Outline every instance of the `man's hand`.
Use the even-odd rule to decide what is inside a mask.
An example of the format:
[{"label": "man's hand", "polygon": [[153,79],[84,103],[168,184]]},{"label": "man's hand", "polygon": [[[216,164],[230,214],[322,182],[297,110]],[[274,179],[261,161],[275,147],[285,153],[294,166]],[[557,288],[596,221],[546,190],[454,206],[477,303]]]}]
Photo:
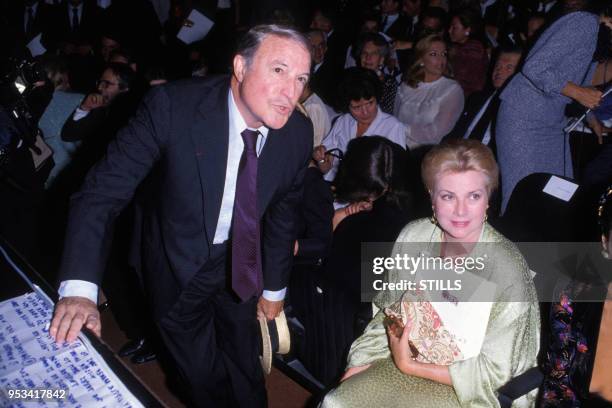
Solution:
[{"label": "man's hand", "polygon": [[50,335],[55,339],[56,343],[60,344],[65,341],[70,342],[74,341],[77,337],[83,326],[92,331],[97,337],[101,337],[101,324],[99,312],[96,304],[87,298],[74,296],[62,298],[55,306],[54,315],[49,330]]},{"label": "man's hand", "polygon": [[105,102],[104,98],[101,94],[95,93],[90,93],[80,105],[80,109],[86,111],[90,111],[97,108],[105,106]]},{"label": "man's hand", "polygon": [[270,301],[261,296],[259,299],[257,306],[257,316],[259,320],[264,317],[268,320],[272,320],[276,318],[280,313],[283,309],[284,304],[284,300],[276,301]]}]

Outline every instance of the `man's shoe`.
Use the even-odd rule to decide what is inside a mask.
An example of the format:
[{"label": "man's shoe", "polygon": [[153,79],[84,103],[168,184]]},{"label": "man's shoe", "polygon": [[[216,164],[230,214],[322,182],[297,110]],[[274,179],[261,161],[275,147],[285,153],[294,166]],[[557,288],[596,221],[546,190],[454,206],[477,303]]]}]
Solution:
[{"label": "man's shoe", "polygon": [[154,351],[147,342],[146,346],[141,349],[138,353],[134,354],[131,358],[131,362],[135,364],[142,364],[156,359],[156,355],[155,351]]},{"label": "man's shoe", "polygon": [[140,351],[145,345],[147,343],[145,338],[139,338],[141,339],[131,340],[122,346],[118,353],[119,357],[127,357],[132,355]]}]

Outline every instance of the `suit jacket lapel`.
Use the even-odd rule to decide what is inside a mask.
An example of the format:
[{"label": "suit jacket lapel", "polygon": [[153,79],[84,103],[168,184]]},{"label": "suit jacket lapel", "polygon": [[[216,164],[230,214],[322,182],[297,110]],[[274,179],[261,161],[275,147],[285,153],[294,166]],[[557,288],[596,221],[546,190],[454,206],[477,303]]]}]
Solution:
[{"label": "suit jacket lapel", "polygon": [[226,173],[228,151],[229,125],[227,97],[229,90],[229,81],[217,87],[216,92],[211,92],[201,103],[193,124],[191,134],[194,145],[196,158],[198,162],[199,177],[202,188],[202,195],[206,233],[208,238],[209,245],[212,245],[219,215],[223,193]]}]

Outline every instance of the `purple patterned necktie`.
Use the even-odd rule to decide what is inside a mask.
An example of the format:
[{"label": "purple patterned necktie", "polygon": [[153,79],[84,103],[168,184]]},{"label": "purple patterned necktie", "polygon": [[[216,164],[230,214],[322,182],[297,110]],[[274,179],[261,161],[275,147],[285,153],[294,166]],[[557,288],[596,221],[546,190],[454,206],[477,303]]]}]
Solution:
[{"label": "purple patterned necktie", "polygon": [[241,134],[244,141],[244,151],[240,161],[237,178],[232,225],[232,288],[241,299],[245,301],[256,295],[260,294],[263,288],[263,278],[261,262],[260,229],[257,213],[257,191],[256,187],[257,175],[257,163],[256,144],[258,135],[257,131],[246,129]]}]

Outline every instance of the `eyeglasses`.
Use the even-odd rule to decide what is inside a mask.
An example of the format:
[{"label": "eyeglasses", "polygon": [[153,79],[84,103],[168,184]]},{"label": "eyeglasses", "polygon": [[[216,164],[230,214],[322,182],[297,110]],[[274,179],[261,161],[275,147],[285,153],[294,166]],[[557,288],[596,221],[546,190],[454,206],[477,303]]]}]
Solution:
[{"label": "eyeglasses", "polygon": [[96,82],[96,87],[101,87],[105,89],[111,86],[112,85],[118,86],[119,85],[117,82],[113,82],[103,79],[101,79]]},{"label": "eyeglasses", "polygon": [[337,148],[335,148],[325,152],[326,155],[330,155],[341,160],[343,159],[343,151]]}]

